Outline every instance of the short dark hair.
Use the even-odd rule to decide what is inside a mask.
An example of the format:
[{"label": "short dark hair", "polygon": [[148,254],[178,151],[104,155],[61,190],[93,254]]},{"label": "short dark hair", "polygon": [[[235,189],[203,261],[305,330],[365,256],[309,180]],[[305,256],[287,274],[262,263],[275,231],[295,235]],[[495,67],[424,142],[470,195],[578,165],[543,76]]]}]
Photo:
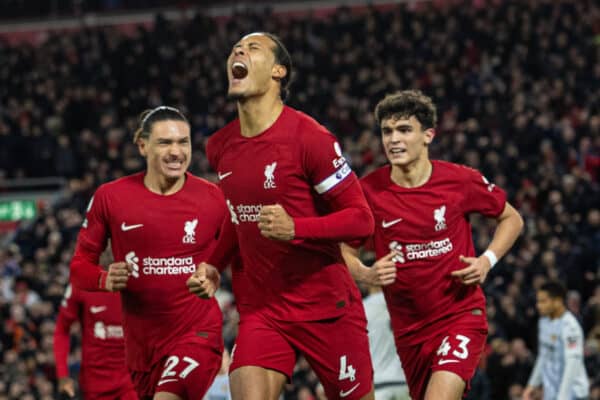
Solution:
[{"label": "short dark hair", "polygon": [[280,80],[281,88],[280,97],[285,101],[289,94],[289,87],[292,81],[293,76],[292,75],[293,70],[292,61],[291,57],[287,49],[281,40],[277,35],[267,32],[262,32],[260,33],[272,40],[275,44],[273,51],[276,63],[285,67],[286,69],[286,75]]},{"label": "short dark hair", "polygon": [[137,143],[138,139],[143,138],[147,139],[150,135],[154,123],[167,120],[183,121],[189,124],[188,120],[183,114],[183,113],[176,108],[168,106],[160,106],[153,109],[149,109],[142,112],[139,117],[139,126],[134,135],[133,142]]},{"label": "short dark hair", "polygon": [[379,126],[385,119],[392,118],[409,118],[413,116],[419,121],[424,130],[434,128],[437,122],[437,111],[432,99],[421,92],[417,90],[405,90],[386,95],[377,105],[375,109],[375,117]]},{"label": "short dark hair", "polygon": [[548,293],[549,297],[555,299],[560,298],[564,302],[566,301],[567,291],[564,285],[557,281],[549,281],[540,286],[539,291],[543,291]]}]

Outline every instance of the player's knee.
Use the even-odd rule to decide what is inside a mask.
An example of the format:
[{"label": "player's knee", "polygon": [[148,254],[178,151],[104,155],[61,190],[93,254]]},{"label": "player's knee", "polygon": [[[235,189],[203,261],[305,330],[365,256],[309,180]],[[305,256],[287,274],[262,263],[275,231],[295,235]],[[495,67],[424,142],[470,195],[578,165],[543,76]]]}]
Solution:
[{"label": "player's knee", "polygon": [[253,366],[244,366],[235,369],[230,375],[230,383],[232,400],[277,400],[287,379],[285,375],[277,371],[271,370],[264,368]]},{"label": "player's knee", "polygon": [[153,400],[183,400],[178,395],[168,392],[158,392],[154,394]]},{"label": "player's knee", "polygon": [[372,388],[371,391],[362,397],[361,398],[360,400],[374,400],[375,398],[374,391]]},{"label": "player's knee", "polygon": [[435,371],[432,375],[427,386],[425,396],[425,400],[461,400],[465,389],[465,383],[462,378],[453,372],[445,371]]}]

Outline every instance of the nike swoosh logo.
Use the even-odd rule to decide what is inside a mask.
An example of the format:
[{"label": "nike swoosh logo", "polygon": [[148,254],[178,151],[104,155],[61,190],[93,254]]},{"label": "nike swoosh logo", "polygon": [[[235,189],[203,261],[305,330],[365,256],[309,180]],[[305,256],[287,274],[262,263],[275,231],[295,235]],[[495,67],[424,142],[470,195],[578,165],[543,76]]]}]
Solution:
[{"label": "nike swoosh logo", "polygon": [[107,307],[105,306],[91,306],[90,308],[90,312],[93,314],[99,313],[107,309]]},{"label": "nike swoosh logo", "polygon": [[357,384],[348,390],[346,391],[341,390],[339,393],[340,397],[342,398],[346,397],[356,390],[360,384],[359,382],[358,384]]},{"label": "nike swoosh logo", "polygon": [[143,224],[127,225],[123,222],[121,226],[122,231],[127,231],[138,228],[143,226]]},{"label": "nike swoosh logo", "polygon": [[438,365],[442,365],[450,363],[457,363],[460,361],[458,360],[451,359],[447,360],[442,360],[442,359],[438,361]]},{"label": "nike swoosh logo", "polygon": [[225,179],[227,177],[232,174],[232,171],[231,171],[221,174],[222,173],[218,172],[218,179],[221,180]]},{"label": "nike swoosh logo", "polygon": [[383,228],[387,228],[398,223],[398,222],[402,221],[402,218],[399,218],[388,222],[384,221],[382,221],[382,226]]},{"label": "nike swoosh logo", "polygon": [[164,379],[166,380],[162,380],[157,383],[157,386],[159,386],[165,383],[172,382],[176,382],[179,380],[177,379]]}]

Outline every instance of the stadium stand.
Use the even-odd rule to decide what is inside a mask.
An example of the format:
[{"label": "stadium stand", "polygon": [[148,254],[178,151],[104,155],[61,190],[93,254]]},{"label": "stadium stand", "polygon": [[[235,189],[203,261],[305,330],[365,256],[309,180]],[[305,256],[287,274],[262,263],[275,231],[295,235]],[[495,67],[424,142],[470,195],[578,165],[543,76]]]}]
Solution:
[{"label": "stadium stand", "polygon": [[[586,366],[592,382],[591,400],[600,397],[600,8],[594,0],[516,1],[461,2],[457,5],[401,4],[384,10],[368,6],[358,11],[343,7],[330,14],[277,15],[266,10],[239,12],[227,19],[215,19],[199,14],[189,21],[173,22],[157,15],[152,28],[139,26],[131,35],[104,26],[67,33],[51,33],[40,46],[0,44],[0,187],[5,179],[57,176],[69,178],[64,196],[41,210],[35,220],[18,228],[11,242],[0,249],[0,311],[3,327],[0,333],[0,400],[55,399],[52,341],[55,314],[68,278],[70,257],[88,200],[99,184],[141,169],[144,164],[131,140],[139,111],[162,104],[180,107],[191,118],[194,148],[191,172],[215,180],[202,150],[207,137],[232,118],[235,105],[225,99],[226,80],[224,58],[240,34],[261,29],[279,34],[294,57],[296,76],[289,103],[315,117],[337,134],[354,169],[360,176],[385,162],[372,114],[373,106],[384,94],[398,89],[419,88],[434,98],[441,113],[433,153],[436,157],[478,167],[490,180],[507,189],[511,203],[517,206],[526,221],[526,230],[512,252],[495,267],[484,286],[487,297],[490,331],[487,349],[469,399],[518,399],[533,364],[536,339],[535,289],[548,279],[559,279],[569,287],[569,309],[582,321],[586,338]],[[317,399],[317,379],[304,360],[298,361],[294,385],[287,386],[285,399]],[[225,342],[230,348],[236,333],[236,313],[227,278],[221,296],[225,317]],[[490,225],[484,220],[474,220],[475,244],[480,250],[490,239]],[[80,354],[75,338],[69,365],[76,374]]]}]

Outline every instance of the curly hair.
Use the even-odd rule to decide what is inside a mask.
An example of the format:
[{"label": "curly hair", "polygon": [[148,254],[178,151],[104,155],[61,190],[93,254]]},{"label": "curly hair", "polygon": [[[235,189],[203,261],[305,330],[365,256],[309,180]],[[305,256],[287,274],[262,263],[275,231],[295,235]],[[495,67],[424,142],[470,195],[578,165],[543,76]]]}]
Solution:
[{"label": "curly hair", "polygon": [[377,123],[381,125],[382,121],[389,118],[409,118],[413,116],[418,120],[424,129],[429,129],[434,128],[437,122],[437,110],[431,98],[416,90],[406,90],[386,95],[377,105],[374,112]]}]

